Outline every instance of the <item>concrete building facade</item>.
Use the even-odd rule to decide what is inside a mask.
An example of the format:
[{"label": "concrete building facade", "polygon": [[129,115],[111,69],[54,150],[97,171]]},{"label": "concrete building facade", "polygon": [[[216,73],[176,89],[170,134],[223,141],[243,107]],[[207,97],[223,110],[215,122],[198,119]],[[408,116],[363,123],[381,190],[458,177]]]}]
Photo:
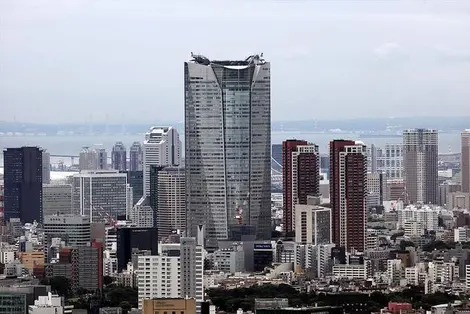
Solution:
[{"label": "concrete building facade", "polygon": [[[271,239],[271,210],[270,203],[271,181],[271,113],[270,88],[270,64],[257,54],[241,61],[230,60],[222,61],[210,60],[206,57],[193,55],[193,59],[185,64],[185,156],[187,208],[192,224],[190,230],[191,235],[197,234],[197,225],[205,225],[208,244],[216,246],[216,241],[246,235],[261,239]],[[240,225],[240,217],[243,221]]]},{"label": "concrete building facade", "polygon": [[83,171],[73,176],[72,181],[72,197],[73,211],[90,217],[90,221],[97,221],[107,219],[117,219],[118,216],[125,216],[128,208],[127,193],[127,175],[114,170],[96,170],[94,171]]}]

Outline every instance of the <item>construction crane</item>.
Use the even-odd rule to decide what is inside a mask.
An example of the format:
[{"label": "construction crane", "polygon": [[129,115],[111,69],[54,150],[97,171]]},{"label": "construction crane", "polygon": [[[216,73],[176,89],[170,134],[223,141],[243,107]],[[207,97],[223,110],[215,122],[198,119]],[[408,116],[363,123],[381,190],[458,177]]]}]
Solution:
[{"label": "construction crane", "polygon": [[243,216],[244,208],[248,203],[249,198],[250,194],[251,193],[248,193],[245,199],[242,204],[242,205],[237,206],[236,211],[236,213],[235,218],[238,224],[239,225],[243,225]]}]

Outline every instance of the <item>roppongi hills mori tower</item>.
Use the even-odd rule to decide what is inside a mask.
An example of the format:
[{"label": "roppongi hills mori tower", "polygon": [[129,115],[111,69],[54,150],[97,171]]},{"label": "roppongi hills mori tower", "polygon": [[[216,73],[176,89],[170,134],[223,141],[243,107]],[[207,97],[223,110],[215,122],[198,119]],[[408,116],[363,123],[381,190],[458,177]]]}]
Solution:
[{"label": "roppongi hills mori tower", "polygon": [[196,235],[196,225],[204,225],[207,245],[214,244],[214,240],[271,239],[271,217],[270,194],[271,179],[270,164],[271,129],[270,114],[270,64],[257,54],[242,61],[215,61],[199,55],[192,55],[192,60],[185,63],[185,158],[188,222],[188,228],[191,235]]}]

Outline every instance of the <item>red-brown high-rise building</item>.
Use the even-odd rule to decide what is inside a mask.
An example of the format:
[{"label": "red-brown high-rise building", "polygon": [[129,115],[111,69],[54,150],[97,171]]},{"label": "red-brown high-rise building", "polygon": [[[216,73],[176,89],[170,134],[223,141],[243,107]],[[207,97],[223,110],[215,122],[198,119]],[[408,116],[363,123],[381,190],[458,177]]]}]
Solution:
[{"label": "red-brown high-rise building", "polygon": [[294,208],[295,204],[307,204],[307,196],[319,196],[320,163],[318,146],[307,142],[303,140],[287,140],[283,142],[282,158],[283,174],[283,197],[284,207],[283,224],[285,233],[292,233],[295,228],[295,217]]},{"label": "red-brown high-rise building", "polygon": [[353,249],[360,251],[364,251],[365,243],[366,220],[367,178],[367,165],[366,148],[363,143],[347,140],[335,140],[330,143],[330,201],[332,210],[333,222],[333,242],[349,251]]}]

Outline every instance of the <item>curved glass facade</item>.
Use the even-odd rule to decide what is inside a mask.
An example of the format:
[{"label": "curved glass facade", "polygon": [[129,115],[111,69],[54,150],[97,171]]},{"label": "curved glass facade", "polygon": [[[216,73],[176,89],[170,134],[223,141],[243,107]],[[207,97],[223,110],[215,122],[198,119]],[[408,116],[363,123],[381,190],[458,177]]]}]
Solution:
[{"label": "curved glass facade", "polygon": [[209,239],[235,239],[243,235],[242,229],[258,239],[269,239],[271,234],[270,181],[270,64],[265,62],[214,61],[209,64],[190,62],[185,63],[185,159],[187,191],[187,208],[190,220],[188,223],[191,234],[195,234],[196,226],[200,224],[205,225],[206,235]]}]

